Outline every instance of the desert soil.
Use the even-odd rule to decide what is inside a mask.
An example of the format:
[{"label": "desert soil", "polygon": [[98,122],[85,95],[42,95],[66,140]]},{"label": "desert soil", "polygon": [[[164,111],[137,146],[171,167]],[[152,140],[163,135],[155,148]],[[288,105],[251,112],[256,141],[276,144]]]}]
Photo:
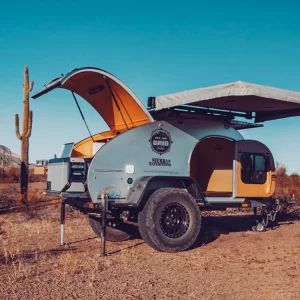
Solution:
[{"label": "desert soil", "polygon": [[152,249],[139,238],[138,233],[130,240],[122,243],[107,243],[108,257],[100,257],[100,239],[95,236],[88,224],[87,217],[79,213],[68,210],[66,228],[66,246],[59,246],[59,205],[46,208],[40,212],[40,219],[26,220],[21,214],[1,215],[0,220],[0,299],[157,299],[300,299],[300,222],[296,219],[280,221],[278,227],[263,233],[255,233],[250,230],[254,220],[253,217],[236,215],[210,216],[203,218],[202,236],[203,244],[191,250],[181,253],[161,253]]}]

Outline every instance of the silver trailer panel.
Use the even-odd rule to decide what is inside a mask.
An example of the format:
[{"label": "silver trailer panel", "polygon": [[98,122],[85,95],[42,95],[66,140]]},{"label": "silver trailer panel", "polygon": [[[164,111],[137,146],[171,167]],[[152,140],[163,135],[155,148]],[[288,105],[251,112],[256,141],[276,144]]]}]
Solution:
[{"label": "silver trailer panel", "polygon": [[[99,197],[103,190],[109,189],[109,199],[122,200],[128,200],[128,195],[131,191],[132,185],[127,182],[129,180],[134,182],[140,178],[146,176],[165,176],[186,177],[190,177],[190,167],[189,163],[191,154],[194,148],[199,141],[205,138],[217,136],[235,141],[243,139],[242,135],[234,129],[226,125],[226,123],[206,120],[185,120],[179,123],[175,120],[168,122],[164,121],[160,122],[155,122],[129,130],[119,135],[106,144],[97,152],[92,161],[88,173],[88,189],[93,202],[100,202]],[[134,173],[130,174],[126,173],[126,167],[134,166]]]}]

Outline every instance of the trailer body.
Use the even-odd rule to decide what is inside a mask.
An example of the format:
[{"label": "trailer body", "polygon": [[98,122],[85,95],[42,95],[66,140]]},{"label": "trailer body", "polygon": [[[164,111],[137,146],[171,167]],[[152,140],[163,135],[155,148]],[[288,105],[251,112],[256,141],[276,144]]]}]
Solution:
[{"label": "trailer body", "polygon": [[[47,194],[60,194],[64,202],[90,215],[91,226],[97,234],[101,226],[99,217],[103,210],[102,200],[104,193],[108,200],[108,218],[122,230],[125,221],[131,220],[137,222],[142,236],[149,245],[160,251],[181,251],[187,249],[195,242],[201,226],[200,209],[222,209],[230,207],[266,207],[274,204],[275,178],[275,163],[270,149],[259,141],[245,140],[239,129],[258,127],[262,124],[236,121],[236,117],[263,121],[299,115],[300,109],[300,97],[299,93],[237,82],[231,85],[223,85],[212,88],[195,90],[158,97],[149,97],[147,110],[129,88],[113,75],[100,69],[90,68],[77,69],[51,82],[32,98],[36,98],[58,87],[70,90],[77,104],[75,93],[81,96],[95,108],[107,123],[111,130],[91,136],[76,144],[70,143],[64,145],[60,157],[49,160],[48,167]],[[241,102],[245,98],[249,102]]]},{"label": "trailer body", "polygon": [[[273,195],[275,187],[274,175],[275,169],[273,157],[269,149],[258,141],[245,141],[240,133],[226,123],[210,120],[185,120],[180,124],[175,121],[158,121],[129,130],[108,142],[98,150],[93,159],[89,162],[83,158],[57,158],[49,161],[48,189],[53,192],[60,192],[68,182],[69,175],[76,175],[80,171],[84,173],[77,178],[71,179],[71,185],[67,192],[81,193],[85,191],[84,184],[86,180],[91,202],[100,203],[102,190],[107,190],[111,201],[116,205],[120,204],[138,207],[142,200],[142,189],[138,192],[137,183],[148,178],[167,176],[175,181],[181,178],[190,178],[200,187],[204,188],[203,193],[208,196],[200,200],[206,203],[242,203],[248,197],[261,198],[267,198]],[[262,177],[247,183],[242,182],[242,174],[241,159],[243,154],[257,155],[264,163],[265,168],[252,171],[262,174],[250,174]],[[202,176],[206,182],[202,182],[198,174],[204,166],[209,174]],[[200,155],[205,151],[209,154],[201,159]],[[73,173],[68,169],[73,162]],[[205,148],[201,151],[202,143]],[[207,164],[210,156],[212,160]]]}]

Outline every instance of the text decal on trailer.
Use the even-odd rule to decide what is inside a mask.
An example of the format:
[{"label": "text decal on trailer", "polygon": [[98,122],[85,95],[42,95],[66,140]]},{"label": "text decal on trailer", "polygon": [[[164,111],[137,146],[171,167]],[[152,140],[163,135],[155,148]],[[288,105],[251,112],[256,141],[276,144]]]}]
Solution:
[{"label": "text decal on trailer", "polygon": [[170,151],[171,146],[172,142],[170,134],[166,130],[160,129],[158,129],[152,132],[152,133],[149,141],[151,145],[152,150],[157,153],[161,155]]},{"label": "text decal on trailer", "polygon": [[170,167],[171,165],[171,161],[172,160],[168,159],[152,158],[152,160],[153,161],[149,162],[149,166],[166,166]]}]

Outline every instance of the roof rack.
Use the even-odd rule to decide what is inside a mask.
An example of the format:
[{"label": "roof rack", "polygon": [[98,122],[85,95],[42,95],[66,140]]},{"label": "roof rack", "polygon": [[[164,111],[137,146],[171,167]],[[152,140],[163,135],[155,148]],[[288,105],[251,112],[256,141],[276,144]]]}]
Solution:
[{"label": "roof rack", "polygon": [[243,113],[213,109],[195,107],[183,105],[182,106],[174,107],[157,111],[153,108],[148,108],[148,110],[152,116],[156,120],[164,120],[178,118],[188,119],[193,118],[200,118],[204,116],[211,117],[227,122],[229,126],[238,130],[246,129],[263,127],[263,124],[259,124],[254,122],[252,123],[236,120],[235,121],[235,117],[244,118],[249,120],[254,118],[251,113]]},{"label": "roof rack", "polygon": [[[196,106],[184,105],[179,105],[181,106],[176,106],[156,111],[154,107],[152,106],[148,107],[148,110],[153,117],[157,120],[158,119],[164,119],[170,117],[179,116],[183,114],[196,115],[207,115],[221,117],[225,118],[229,120],[233,120],[236,117],[244,118],[248,120],[250,120],[254,118],[255,117],[252,112],[239,112],[228,110],[224,110],[208,108]],[[149,106],[149,102],[148,101],[148,106]]]}]

